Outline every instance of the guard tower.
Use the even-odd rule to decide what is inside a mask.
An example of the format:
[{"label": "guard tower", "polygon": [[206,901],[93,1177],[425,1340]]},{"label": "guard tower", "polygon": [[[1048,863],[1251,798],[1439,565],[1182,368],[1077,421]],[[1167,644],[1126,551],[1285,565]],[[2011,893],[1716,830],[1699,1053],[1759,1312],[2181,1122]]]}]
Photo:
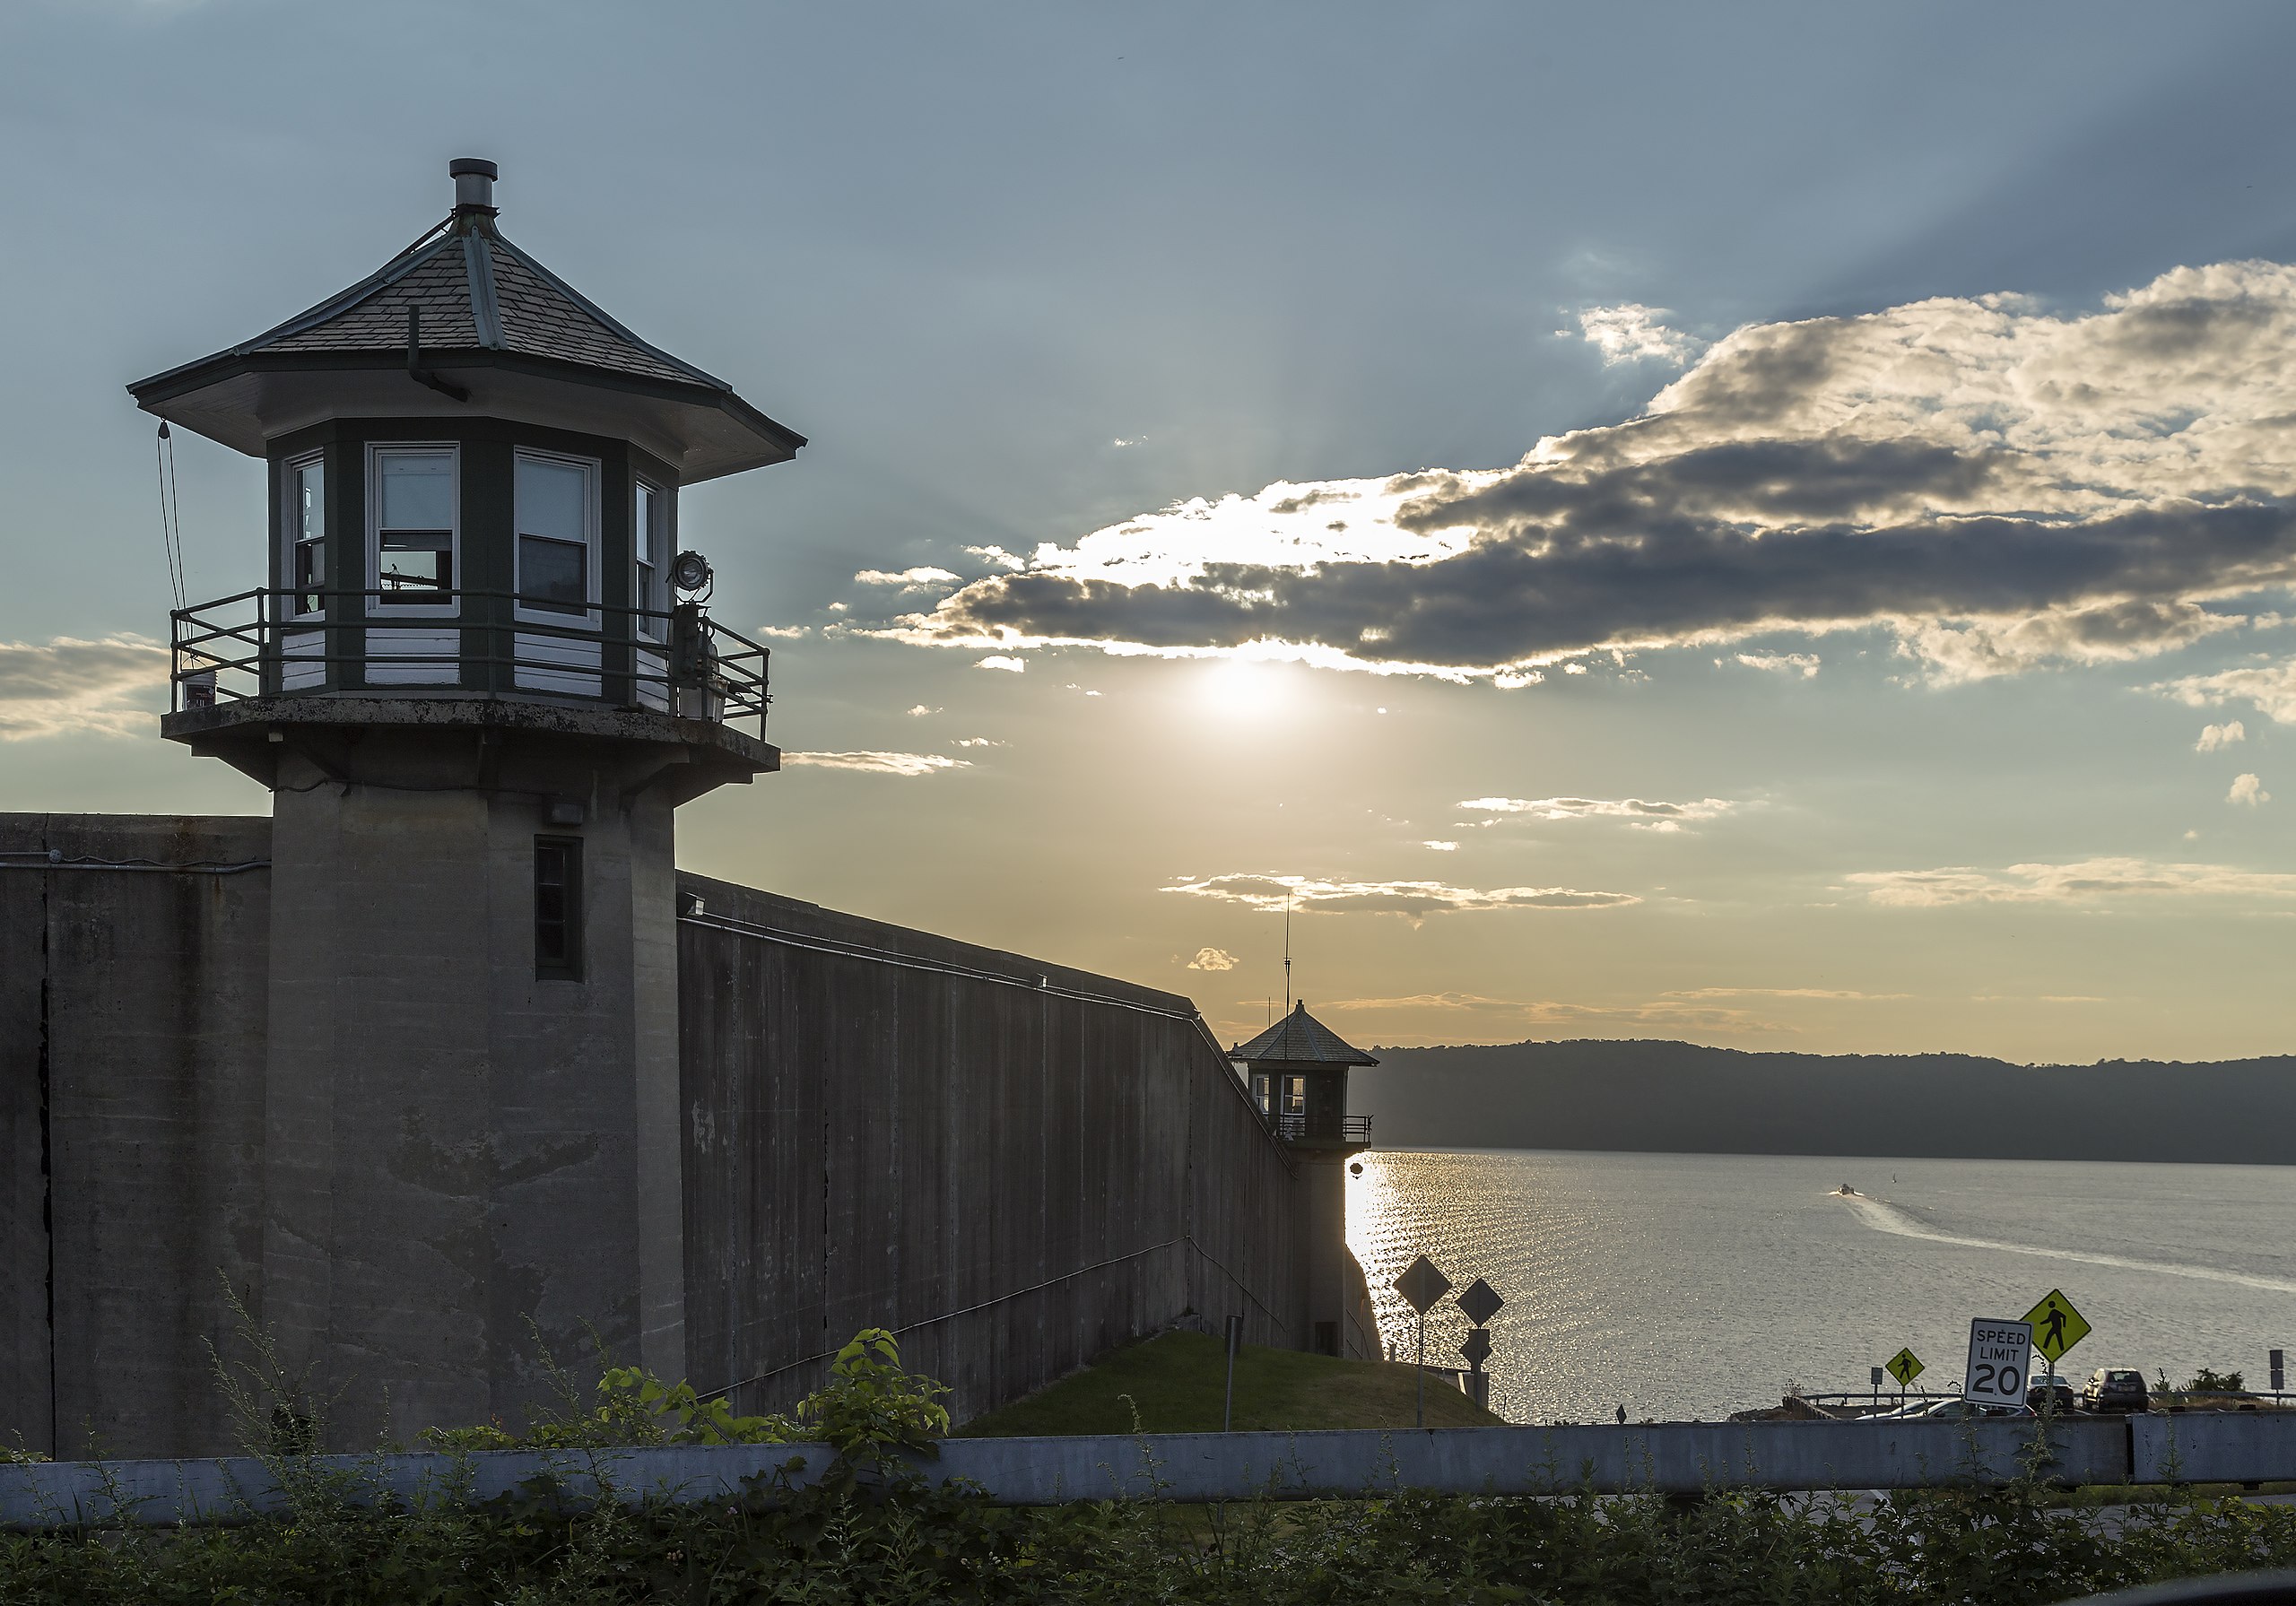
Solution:
[{"label": "guard tower", "polygon": [[592,1323],[615,1351],[673,1377],[685,1370],[673,814],[682,802],[778,767],[765,736],[766,652],[708,618],[709,564],[678,547],[678,495],[685,485],[789,459],[804,442],[709,375],[643,342],[501,235],[490,161],[455,161],[452,214],[370,277],[251,341],[129,386],[141,408],[265,462],[270,490],[263,585],[174,613],[174,699],[162,734],[249,775],[274,793],[262,1277],[250,1303],[319,1392],[343,1391],[338,1442],[521,1415],[540,1389],[530,1322],[557,1353],[573,1356]]},{"label": "guard tower", "polygon": [[1253,1040],[1231,1049],[1230,1059],[1239,1063],[1255,1103],[1275,1134],[1290,1147],[1300,1169],[1310,1348],[1333,1356],[1370,1350],[1370,1333],[1354,1334],[1361,1324],[1362,1277],[1346,1244],[1346,1167],[1353,1156],[1370,1146],[1370,1117],[1346,1114],[1347,1073],[1352,1067],[1376,1065],[1378,1060],[1345,1042],[1309,1014],[1302,1001],[1285,1018]]}]

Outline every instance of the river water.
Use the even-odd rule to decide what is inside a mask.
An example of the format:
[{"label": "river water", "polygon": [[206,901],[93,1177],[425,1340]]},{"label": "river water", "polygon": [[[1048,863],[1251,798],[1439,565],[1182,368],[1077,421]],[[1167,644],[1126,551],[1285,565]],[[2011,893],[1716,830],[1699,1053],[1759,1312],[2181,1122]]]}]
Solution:
[{"label": "river water", "polygon": [[[1709,1419],[1777,1401],[1793,1385],[1813,1392],[1865,1390],[1871,1368],[1908,1346],[1928,1366],[1922,1386],[1959,1381],[1972,1316],[2016,1318],[2059,1287],[2094,1327],[2061,1367],[2079,1378],[2095,1366],[2130,1366],[2180,1382],[2204,1363],[2263,1387],[2269,1348],[2296,1350],[2296,1168],[1492,1150],[1369,1151],[1350,1187],[1350,1237],[1372,1286],[1381,1327],[1399,1359],[1413,1354],[1415,1320],[1390,1285],[1415,1254],[1426,1253],[1460,1289],[1483,1276],[1507,1301],[1492,1324],[1492,1408],[1514,1422],[1610,1420],[1622,1403],[1633,1419]],[[1452,1367],[1469,1324],[1447,1298],[1427,1319],[1428,1361]]]}]

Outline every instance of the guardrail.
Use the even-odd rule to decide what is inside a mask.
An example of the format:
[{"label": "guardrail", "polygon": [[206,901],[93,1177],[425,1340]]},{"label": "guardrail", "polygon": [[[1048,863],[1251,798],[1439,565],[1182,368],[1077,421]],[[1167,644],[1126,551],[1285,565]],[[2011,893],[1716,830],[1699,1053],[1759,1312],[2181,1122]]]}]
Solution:
[{"label": "guardrail", "polygon": [[383,589],[285,592],[257,588],[171,612],[173,712],[261,696],[339,693],[422,697],[448,690],[570,698],[728,723],[753,717],[761,739],[768,704],[770,650],[709,618],[699,603],[662,610],[593,603],[561,620],[536,615],[545,600],[499,589],[424,592]]},{"label": "guardrail", "polygon": [[[1734,1423],[951,1439],[914,1470],[934,1482],[961,1480],[996,1504],[1035,1506],[1116,1497],[1184,1502],[1366,1497],[1400,1492],[1510,1495],[1660,1493],[1685,1495],[1735,1489],[1794,1491],[1996,1485],[2022,1477],[2040,1426],[2036,1420]],[[835,1457],[822,1445],[726,1445],[652,1449],[309,1457],[308,1469],[337,1476],[352,1504],[436,1497],[488,1500],[546,1478],[574,1500],[697,1501],[738,1497],[760,1487],[803,1487],[824,1477]],[[227,1522],[283,1508],[288,1500],[263,1462],[238,1459],[0,1464],[0,1526],[23,1529],[105,1523]],[[2041,1475],[2062,1485],[2257,1482],[2296,1477],[2296,1414],[2060,1419],[2049,1424]]]},{"label": "guardrail", "polygon": [[1352,1144],[1369,1143],[1372,1117],[1367,1115],[1353,1115],[1338,1117],[1312,1117],[1298,1115],[1275,1114],[1266,1117],[1273,1131],[1286,1142],[1304,1143],[1322,1142]]}]

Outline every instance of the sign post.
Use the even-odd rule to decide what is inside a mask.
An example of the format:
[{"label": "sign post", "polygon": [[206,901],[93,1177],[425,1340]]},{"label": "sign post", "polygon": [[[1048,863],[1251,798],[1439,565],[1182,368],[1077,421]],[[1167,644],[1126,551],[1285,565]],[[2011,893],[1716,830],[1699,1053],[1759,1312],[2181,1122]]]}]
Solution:
[{"label": "sign post", "polygon": [[1424,1428],[1425,1315],[1454,1285],[1422,1253],[1392,1285],[1418,1315],[1417,1401],[1415,1409],[1416,1427]]},{"label": "sign post", "polygon": [[1977,1405],[2023,1406],[2030,1358],[2033,1348],[2033,1329],[2031,1323],[1978,1317],[1971,1321],[1968,1362],[1961,1397]]},{"label": "sign post", "polygon": [[1900,1384],[1900,1406],[1903,1406],[1905,1391],[1926,1368],[1925,1364],[1908,1348],[1902,1348],[1883,1367]]},{"label": "sign post", "polygon": [[1231,1430],[1234,1377],[1245,1319],[1239,1315],[1231,1315],[1227,1318],[1225,1331],[1226,1380],[1222,1432]]},{"label": "sign post", "polygon": [[2023,1318],[2034,1330],[2034,1344],[2048,1362],[2047,1376],[2051,1385],[2048,1398],[2053,1409],[2055,1398],[2056,1364],[2066,1352],[2093,1330],[2061,1290],[2054,1289]]}]

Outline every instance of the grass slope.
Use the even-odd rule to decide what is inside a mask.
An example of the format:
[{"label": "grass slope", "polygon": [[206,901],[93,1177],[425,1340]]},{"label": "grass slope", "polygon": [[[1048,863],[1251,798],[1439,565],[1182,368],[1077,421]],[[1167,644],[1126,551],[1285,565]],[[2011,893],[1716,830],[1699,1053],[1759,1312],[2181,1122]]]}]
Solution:
[{"label": "grass slope", "polygon": [[[1029,1397],[969,1422],[958,1431],[961,1437],[1054,1436],[1134,1432],[1133,1411],[1121,1394],[1137,1404],[1140,1429],[1150,1433],[1220,1430],[1225,1374],[1223,1343],[1210,1335],[1175,1331],[1126,1348]],[[1405,1364],[1344,1360],[1286,1350],[1245,1345],[1238,1359],[1233,1425],[1236,1429],[1410,1428],[1414,1421],[1415,1368]],[[1489,1426],[1501,1422],[1439,1376],[1428,1376],[1425,1395],[1428,1427]]]}]

